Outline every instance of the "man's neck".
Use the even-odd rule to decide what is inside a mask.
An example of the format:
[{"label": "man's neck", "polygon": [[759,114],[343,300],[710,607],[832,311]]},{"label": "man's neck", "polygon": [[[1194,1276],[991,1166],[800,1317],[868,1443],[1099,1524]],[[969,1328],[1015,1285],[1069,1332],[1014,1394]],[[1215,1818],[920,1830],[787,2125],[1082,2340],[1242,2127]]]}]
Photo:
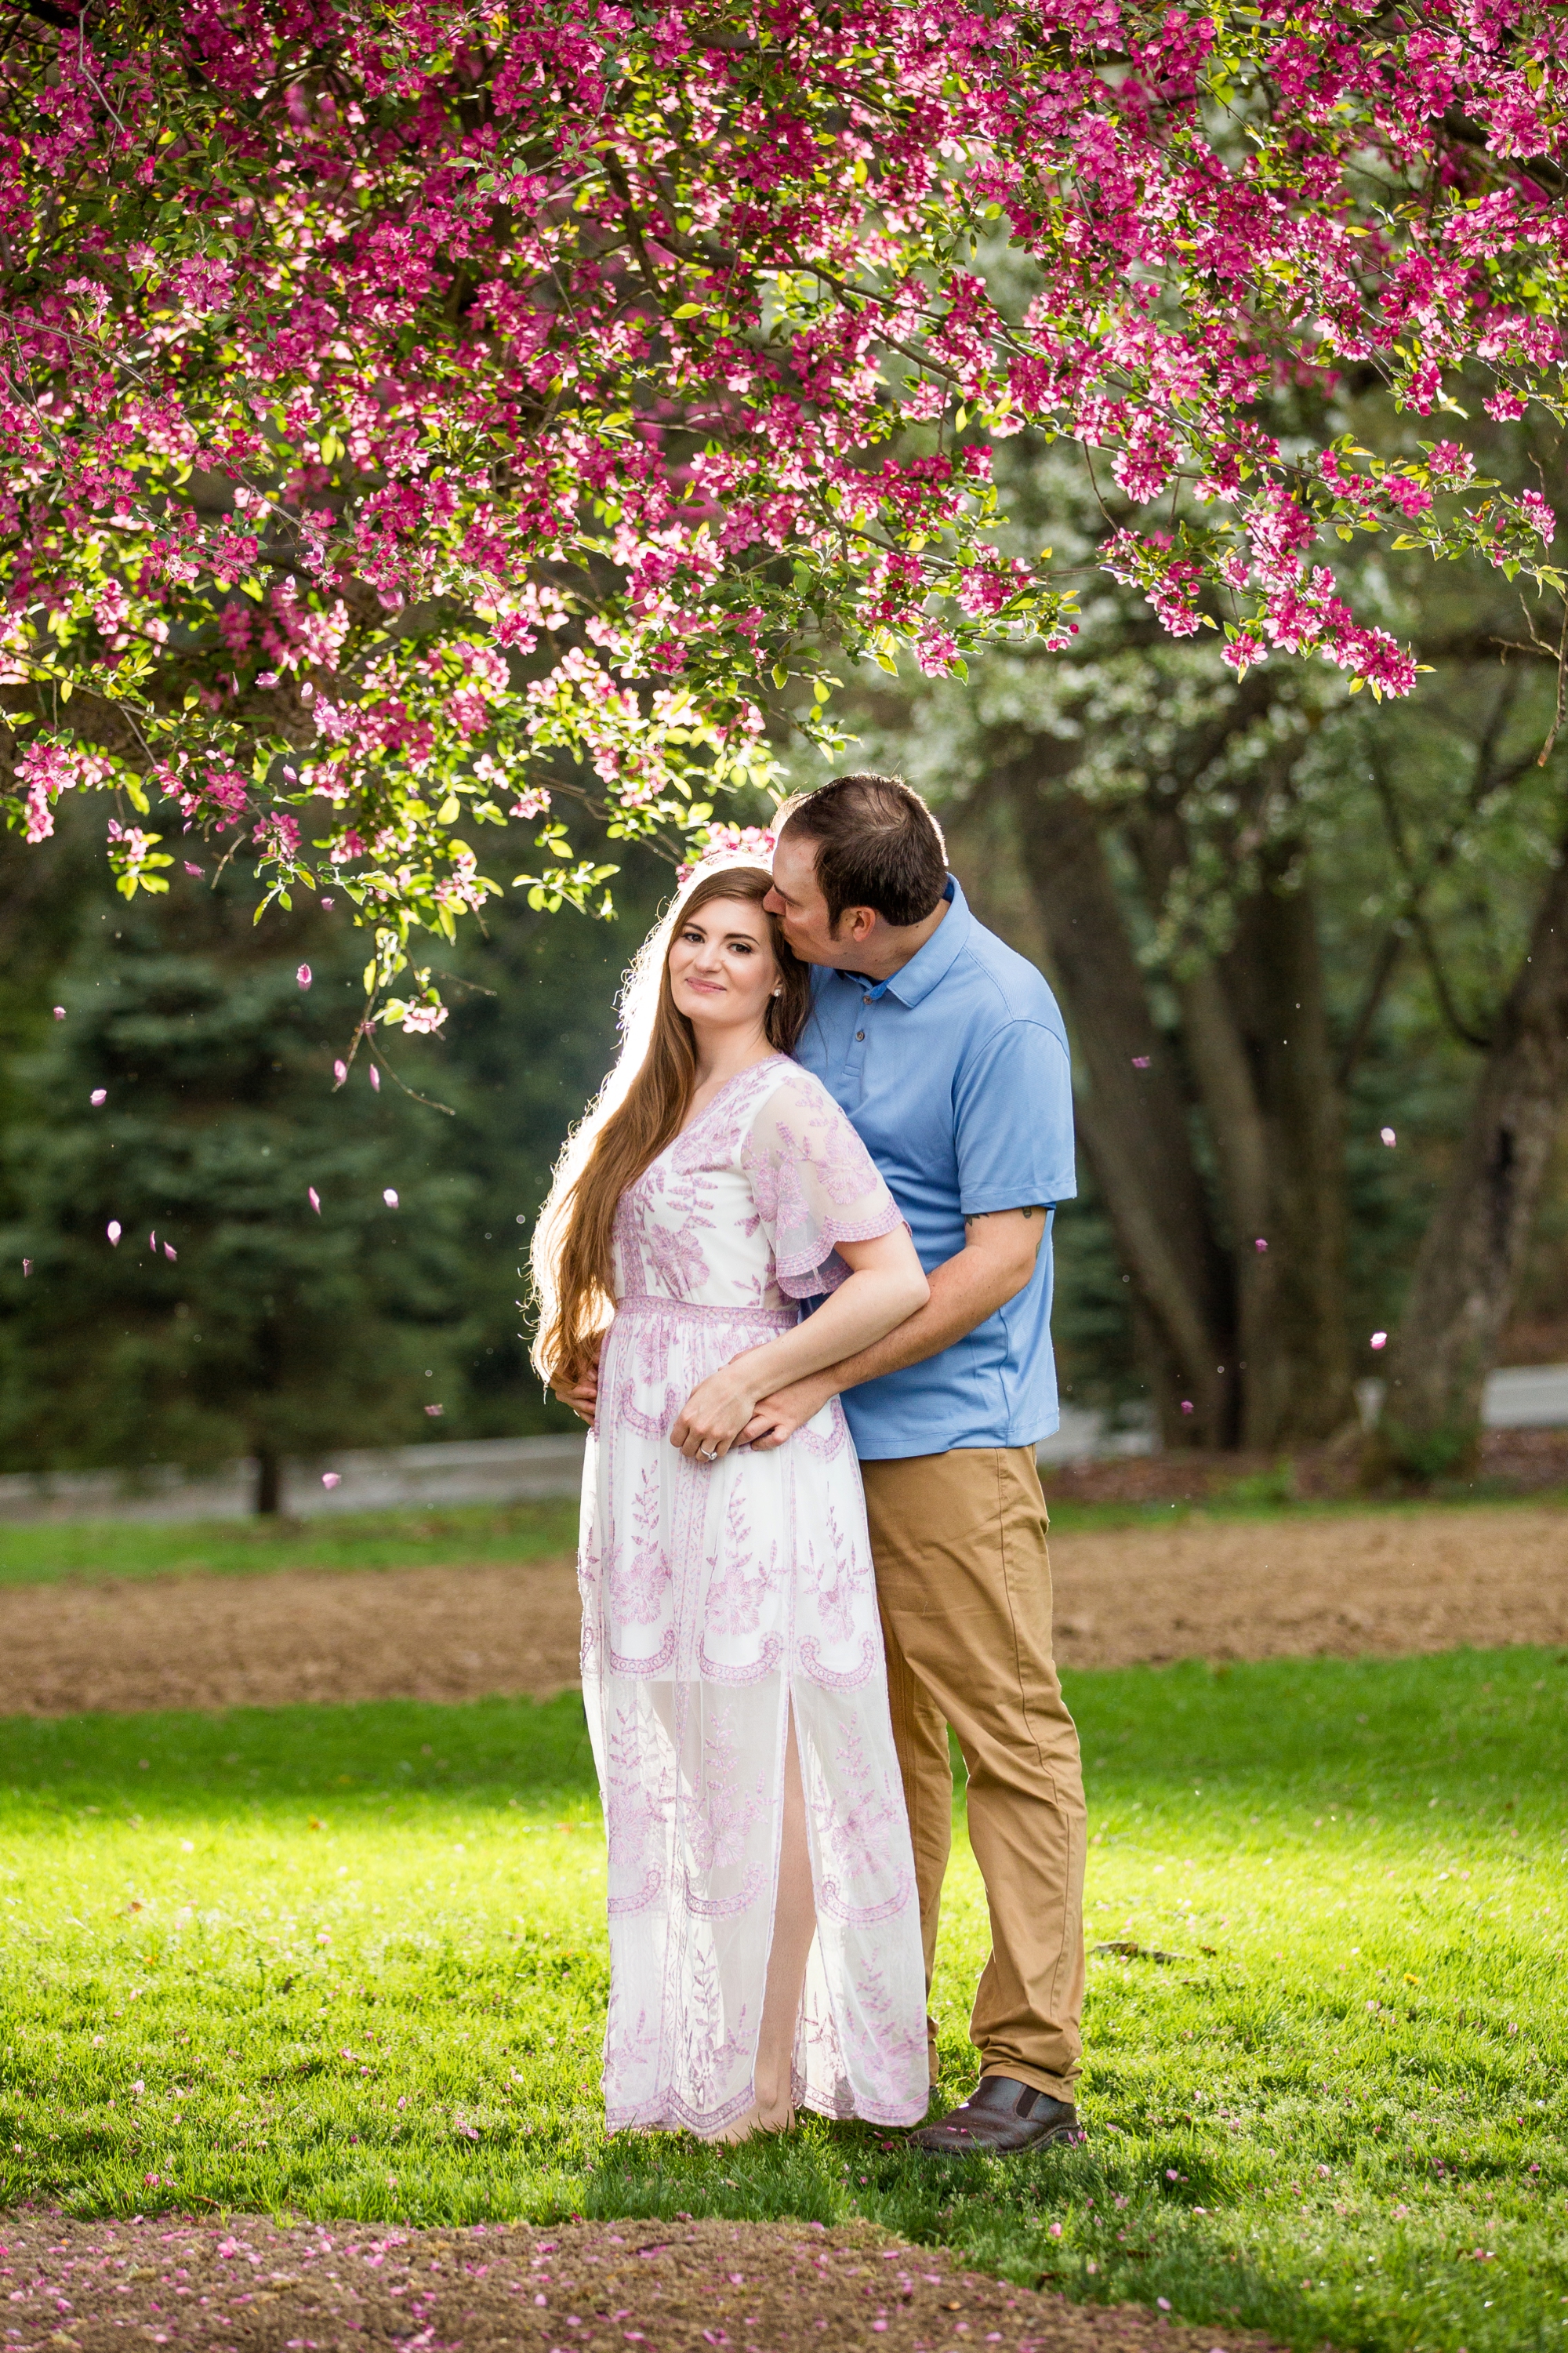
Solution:
[{"label": "man's neck", "polygon": [[931,914],[918,924],[896,928],[880,923],[857,950],[854,966],[843,966],[879,984],[889,979],[905,967],[931,939],[950,912],[952,902],[944,896]]}]

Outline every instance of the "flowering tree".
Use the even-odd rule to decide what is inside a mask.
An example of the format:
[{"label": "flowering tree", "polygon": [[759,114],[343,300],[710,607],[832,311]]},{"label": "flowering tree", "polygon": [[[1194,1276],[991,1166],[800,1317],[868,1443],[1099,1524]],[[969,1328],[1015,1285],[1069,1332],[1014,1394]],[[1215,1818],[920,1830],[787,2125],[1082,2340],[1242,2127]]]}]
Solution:
[{"label": "flowering tree", "polygon": [[[1216,628],[1238,671],[1278,649],[1319,654],[1375,694],[1409,689],[1414,656],[1353,607],[1324,556],[1364,532],[1552,584],[1546,504],[1478,478],[1461,404],[1479,397],[1494,418],[1568,408],[1558,329],[1568,258],[1563,182],[1568,28],[1559,10],[1498,0],[1389,6],[1080,0],[880,0],[631,7],[607,0],[172,0],[166,8],[26,0],[3,53],[10,132],[2,143],[5,673],[14,815],[42,840],[62,790],[112,789],[111,851],[124,892],[161,889],[172,828],[257,867],[262,903],[331,877],[376,934],[368,1015],[429,1027],[441,1008],[409,944],[488,897],[484,828],[543,819],[527,886],[539,903],[587,902],[606,873],[575,856],[561,818],[574,799],[626,834],[709,826],[718,787],[766,781],[769,696],[826,736],[826,652],[952,672],[988,637],[1071,638],[1074,583],[1044,549],[1008,539],[991,478],[991,444],[1025,428],[1075,443],[1133,512],[1098,553],[1177,636]],[[1384,385],[1412,427],[1393,453],[1277,429],[1279,396],[1350,376]]]}]

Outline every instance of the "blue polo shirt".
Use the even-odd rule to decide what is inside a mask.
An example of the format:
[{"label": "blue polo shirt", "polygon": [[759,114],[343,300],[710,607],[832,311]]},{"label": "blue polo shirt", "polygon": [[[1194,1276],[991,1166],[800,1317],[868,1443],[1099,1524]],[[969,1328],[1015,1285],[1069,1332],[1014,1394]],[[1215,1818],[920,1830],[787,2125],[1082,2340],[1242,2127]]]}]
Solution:
[{"label": "blue polo shirt", "polygon": [[[928,1271],[964,1248],[964,1216],[1058,1202],[1075,1197],[1074,1134],[1068,1038],[1055,997],[1038,970],[973,919],[956,880],[949,879],[949,913],[909,964],[884,984],[820,966],[814,973],[814,1006],[795,1056],[826,1085],[863,1139],[908,1222]],[[997,1313],[943,1352],[844,1393],[842,1403],[861,1460],[896,1459],[951,1450],[1030,1445],[1058,1429],[1059,1417],[1049,1322],[1053,1282],[1050,1219],[1030,1283]]]}]

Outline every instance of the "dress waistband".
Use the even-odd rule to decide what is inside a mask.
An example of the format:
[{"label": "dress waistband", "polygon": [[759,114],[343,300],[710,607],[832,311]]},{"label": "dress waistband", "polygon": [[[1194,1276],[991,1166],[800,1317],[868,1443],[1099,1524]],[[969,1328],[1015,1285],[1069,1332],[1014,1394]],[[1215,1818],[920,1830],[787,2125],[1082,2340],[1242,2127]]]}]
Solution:
[{"label": "dress waistband", "polygon": [[646,1315],[699,1322],[763,1325],[778,1329],[793,1329],[799,1320],[799,1309],[793,1306],[775,1309],[759,1306],[712,1304],[688,1302],[656,1294],[627,1294],[616,1302],[616,1319],[624,1315]]}]

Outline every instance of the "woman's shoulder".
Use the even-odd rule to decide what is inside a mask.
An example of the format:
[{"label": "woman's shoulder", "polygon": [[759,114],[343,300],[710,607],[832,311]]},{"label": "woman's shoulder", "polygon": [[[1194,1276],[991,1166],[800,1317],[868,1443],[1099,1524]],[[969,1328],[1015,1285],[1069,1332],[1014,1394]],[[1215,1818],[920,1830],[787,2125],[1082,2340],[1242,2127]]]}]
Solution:
[{"label": "woman's shoulder", "polygon": [[755,1120],[784,1115],[836,1124],[846,1122],[846,1115],[821,1080],[805,1067],[786,1056],[782,1056],[758,1068],[762,1082],[749,1103]]}]

